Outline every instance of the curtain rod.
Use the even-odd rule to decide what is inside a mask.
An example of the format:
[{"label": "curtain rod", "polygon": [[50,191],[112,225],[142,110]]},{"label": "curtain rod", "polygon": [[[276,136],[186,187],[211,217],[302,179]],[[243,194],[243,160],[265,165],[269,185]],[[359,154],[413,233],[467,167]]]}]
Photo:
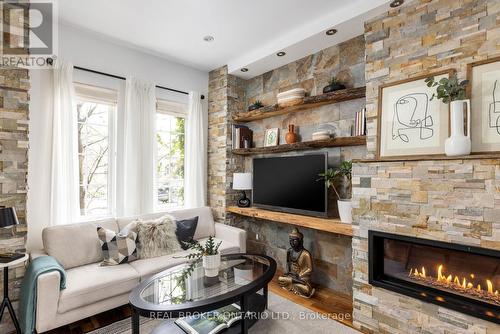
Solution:
[{"label": "curtain rod", "polygon": [[[105,76],[121,80],[126,80],[126,78],[124,77],[111,74],[94,70],[77,66],[74,66],[74,70],[75,69],[88,72]],[[162,89],[182,94],[189,95],[189,93],[187,92],[171,88],[156,85],[156,88]],[[206,97],[203,95],[200,96],[202,100]]]}]

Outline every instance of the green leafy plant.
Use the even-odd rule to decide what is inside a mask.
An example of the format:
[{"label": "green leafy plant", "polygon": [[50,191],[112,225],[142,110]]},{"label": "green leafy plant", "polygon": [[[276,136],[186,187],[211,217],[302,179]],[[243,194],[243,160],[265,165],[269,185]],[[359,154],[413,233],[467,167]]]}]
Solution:
[{"label": "green leafy plant", "polygon": [[256,108],[260,108],[264,106],[264,104],[259,100],[258,100],[254,102],[253,106]]},{"label": "green leafy plant", "polygon": [[434,76],[429,77],[425,79],[425,81],[428,87],[437,87],[436,89],[437,95],[435,92],[432,96],[430,100],[432,100],[436,97],[438,99],[442,100],[443,103],[448,103],[453,101],[462,100],[466,99],[466,89],[469,82],[468,80],[459,81],[456,74],[452,74],[449,78],[443,78],[437,82]]},{"label": "green leafy plant", "polygon": [[216,244],[215,240],[213,236],[209,236],[203,247],[198,241],[184,242],[184,243],[192,252],[185,256],[190,262],[189,266],[185,269],[183,271],[179,279],[183,281],[190,276],[196,267],[197,262],[202,259],[203,256],[217,255],[222,241]]},{"label": "green leafy plant", "polygon": [[[330,168],[324,173],[319,174],[320,178],[317,180],[322,180],[326,182],[327,187],[333,189],[338,199],[346,199],[351,198],[352,178],[352,161],[343,161],[339,167],[335,169],[334,168]],[[344,183],[346,196],[344,198],[340,195],[339,188],[340,190],[339,182],[347,180],[347,184]]]}]

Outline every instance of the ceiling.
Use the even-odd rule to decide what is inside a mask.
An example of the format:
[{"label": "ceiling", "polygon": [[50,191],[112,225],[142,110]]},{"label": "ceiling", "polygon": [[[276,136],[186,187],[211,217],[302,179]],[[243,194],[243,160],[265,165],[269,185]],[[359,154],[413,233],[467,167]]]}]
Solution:
[{"label": "ceiling", "polygon": [[[61,22],[97,33],[116,42],[202,70],[208,71],[227,64],[230,72],[245,78],[252,77],[363,33],[363,22],[367,19],[388,10],[388,0],[238,0],[140,0],[92,0],[78,1],[58,0],[58,9]],[[325,31],[332,27],[337,28],[339,32],[333,36],[326,36]],[[202,39],[208,34],[216,39],[209,43]],[[276,51],[286,51],[286,57],[276,57]],[[250,70],[245,73],[240,71],[244,66]]]}]

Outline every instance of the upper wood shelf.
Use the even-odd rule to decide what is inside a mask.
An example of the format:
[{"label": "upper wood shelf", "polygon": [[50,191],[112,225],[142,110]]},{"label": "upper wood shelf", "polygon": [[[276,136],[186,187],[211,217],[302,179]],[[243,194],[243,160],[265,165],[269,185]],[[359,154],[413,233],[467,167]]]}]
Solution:
[{"label": "upper wood shelf", "polygon": [[280,107],[276,104],[271,106],[264,107],[253,111],[233,114],[233,120],[236,122],[248,122],[272,117],[285,114],[302,111],[319,107],[323,105],[331,104],[366,97],[366,87],[359,87],[357,88],[352,88],[320,95],[305,97],[302,104],[289,107]]},{"label": "upper wood shelf", "polygon": [[288,213],[276,212],[252,207],[250,208],[242,208],[234,206],[226,207],[226,211],[232,213],[244,216],[268,220],[301,227],[332,233],[349,236],[353,236],[353,230],[351,225],[341,223],[339,219],[331,219],[314,217]]},{"label": "upper wood shelf", "polygon": [[359,146],[366,145],[366,136],[353,136],[351,137],[340,137],[324,140],[309,141],[268,147],[262,147],[246,149],[236,149],[232,150],[232,154],[243,155],[269,154],[295,151],[310,150],[331,147],[336,147]]}]

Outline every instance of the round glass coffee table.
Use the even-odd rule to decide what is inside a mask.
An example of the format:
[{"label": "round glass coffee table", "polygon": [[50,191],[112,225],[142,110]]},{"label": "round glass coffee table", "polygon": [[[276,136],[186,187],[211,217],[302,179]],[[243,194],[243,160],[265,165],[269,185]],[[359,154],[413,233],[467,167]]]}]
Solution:
[{"label": "round glass coffee table", "polygon": [[[132,309],[132,334],[139,334],[139,316],[165,320],[194,315],[214,310],[235,303],[240,306],[242,317],[239,326],[231,327],[224,333],[247,333],[249,329],[257,320],[256,314],[263,312],[267,307],[268,292],[267,285],[272,279],[276,271],[276,260],[264,255],[232,254],[222,256],[219,275],[215,277],[205,277],[201,261],[195,263],[194,271],[188,275],[184,274],[188,263],[170,268],[140,283],[131,293],[129,298]],[[181,329],[175,325],[173,321],[166,321],[152,333],[184,333]]]}]

